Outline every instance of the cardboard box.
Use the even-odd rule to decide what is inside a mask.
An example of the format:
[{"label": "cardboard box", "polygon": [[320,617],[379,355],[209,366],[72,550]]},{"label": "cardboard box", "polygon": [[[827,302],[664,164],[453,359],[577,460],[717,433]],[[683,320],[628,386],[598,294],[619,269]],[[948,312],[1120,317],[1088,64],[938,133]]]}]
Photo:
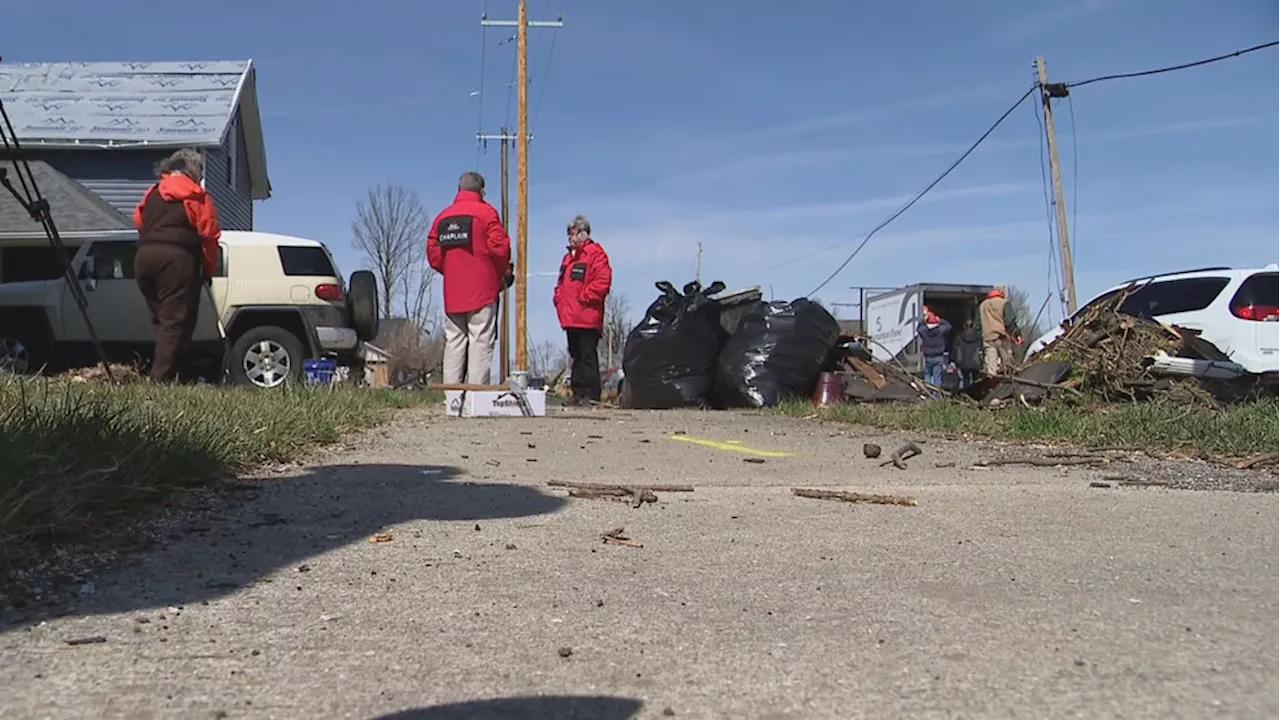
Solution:
[{"label": "cardboard box", "polygon": [[445,392],[445,412],[447,417],[546,417],[546,390],[525,390],[527,407],[522,407],[518,397],[510,391],[479,391],[449,390]]}]

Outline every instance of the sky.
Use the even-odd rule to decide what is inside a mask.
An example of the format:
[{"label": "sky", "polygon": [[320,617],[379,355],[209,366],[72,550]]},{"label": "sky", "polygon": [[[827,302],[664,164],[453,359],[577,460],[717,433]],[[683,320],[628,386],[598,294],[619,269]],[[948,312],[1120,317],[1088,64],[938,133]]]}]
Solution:
[{"label": "sky", "polygon": [[[1178,64],[1276,40],[1279,17],[1275,0],[1013,0],[862,3],[815,0],[786,6],[761,0],[529,0],[530,20],[564,19],[563,29],[530,29],[529,284],[530,342],[561,339],[550,297],[569,219],[586,214],[614,267],[614,292],[625,295],[637,320],[662,279],[678,284],[692,280],[698,243],[702,244],[702,278],[737,288],[759,285],[780,301],[808,295],[853,251],[861,237],[944,170],[1031,86],[1036,55],[1045,56],[1050,81],[1069,81]],[[371,184],[394,183],[415,190],[433,216],[452,200],[460,172],[479,168],[498,202],[498,148],[480,148],[474,135],[516,125],[513,28],[481,28],[479,16],[514,20],[517,0],[370,0],[359,8],[338,0],[221,0],[215,13],[199,4],[165,6],[134,0],[66,0],[56,3],[11,3],[0,26],[0,54],[6,62],[215,60],[252,58],[256,64],[273,197],[256,204],[255,229],[320,239],[330,246],[347,274],[366,262],[350,244],[355,205]],[[1078,88],[1054,107],[1079,301],[1131,277],[1210,265],[1259,267],[1278,260],[1277,52],[1271,49],[1205,67]],[[877,234],[840,274],[814,294],[841,316],[857,317],[855,286],[892,287],[919,282],[1006,283],[1025,288],[1051,323],[1060,318],[1035,101],[1028,100],[921,202]]]}]

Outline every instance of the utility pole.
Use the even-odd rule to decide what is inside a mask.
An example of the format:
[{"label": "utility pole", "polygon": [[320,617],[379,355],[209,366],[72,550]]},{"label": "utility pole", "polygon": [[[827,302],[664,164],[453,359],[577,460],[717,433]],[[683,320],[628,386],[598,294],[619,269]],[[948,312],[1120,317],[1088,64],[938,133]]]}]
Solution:
[{"label": "utility pole", "polygon": [[1051,98],[1068,97],[1069,91],[1065,83],[1049,84],[1043,55],[1035,58],[1041,96],[1054,198],[1056,209],[1059,247],[1068,315],[1074,314],[1077,309],[1077,300],[1074,276],[1074,268],[1072,256],[1056,138],[1052,116]]},{"label": "utility pole", "polygon": [[528,132],[528,33],[529,27],[554,28],[563,27],[562,18],[555,21],[530,21],[528,17],[527,0],[519,0],[517,20],[490,20],[483,14],[481,20],[482,26],[517,27],[517,96],[518,116],[516,140],[518,146],[517,165],[516,232],[515,311],[515,364],[517,370],[528,371],[527,325],[528,223],[528,147],[530,139]]},{"label": "utility pole", "polygon": [[695,263],[695,281],[700,283],[701,279],[702,251],[702,243],[698,241]]},{"label": "utility pole", "polygon": [[[477,140],[483,144],[491,140],[500,142],[500,221],[505,231],[510,232],[509,217],[509,151],[512,138],[505,124],[498,135],[477,134]],[[503,288],[500,304],[500,349],[499,367],[500,378],[504,381],[510,376],[510,288]]]}]

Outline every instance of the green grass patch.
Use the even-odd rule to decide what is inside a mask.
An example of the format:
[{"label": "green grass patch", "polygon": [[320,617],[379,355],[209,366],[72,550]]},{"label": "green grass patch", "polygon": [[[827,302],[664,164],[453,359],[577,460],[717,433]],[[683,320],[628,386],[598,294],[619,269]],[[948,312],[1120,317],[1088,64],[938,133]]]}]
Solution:
[{"label": "green grass patch", "polygon": [[[844,404],[826,407],[817,412],[827,419],[880,428],[990,437],[1009,440],[1058,442],[1087,447],[1125,447],[1226,456],[1244,456],[1276,451],[1280,434],[1280,408],[1275,400],[1264,400],[1217,410],[1148,404],[1110,405],[1087,408],[1047,407],[1041,408],[1014,407],[991,409],[944,401],[920,403]],[[785,415],[803,417],[814,414],[815,407],[802,401],[782,405],[775,410]]]},{"label": "green grass patch", "polygon": [[138,381],[117,386],[0,376],[0,564],[11,551],[26,550],[33,542],[78,540],[156,505],[177,489],[197,486],[239,470],[270,463],[297,460],[310,448],[337,440],[346,432],[378,423],[393,409],[440,399],[436,394],[348,387],[318,388],[290,386],[274,391],[206,386],[162,386]]}]

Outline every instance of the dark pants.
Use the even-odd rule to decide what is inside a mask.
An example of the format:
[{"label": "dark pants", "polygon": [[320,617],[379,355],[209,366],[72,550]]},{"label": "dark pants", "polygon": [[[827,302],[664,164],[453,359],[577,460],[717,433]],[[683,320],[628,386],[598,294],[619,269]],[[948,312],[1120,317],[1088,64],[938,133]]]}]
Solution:
[{"label": "dark pants", "polygon": [[570,381],[574,399],[599,401],[601,397],[601,383],[598,354],[598,347],[602,332],[594,329],[566,328],[567,343],[570,356],[572,360]]},{"label": "dark pants", "polygon": [[134,263],[135,280],[147,303],[155,333],[155,343],[151,377],[155,381],[168,382],[176,379],[183,359],[195,329],[203,281],[202,259],[195,253],[175,245],[154,242],[139,244]]}]

